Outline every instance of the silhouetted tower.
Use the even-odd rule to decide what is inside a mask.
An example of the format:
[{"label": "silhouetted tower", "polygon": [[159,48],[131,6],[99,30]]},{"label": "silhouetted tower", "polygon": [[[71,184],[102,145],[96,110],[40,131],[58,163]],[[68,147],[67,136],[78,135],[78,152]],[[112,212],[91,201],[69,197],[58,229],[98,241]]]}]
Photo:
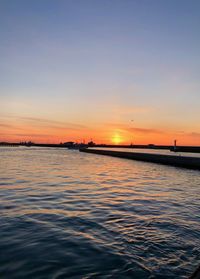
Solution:
[{"label": "silhouetted tower", "polygon": [[177,140],[174,140],[174,151],[176,151],[177,147]]}]

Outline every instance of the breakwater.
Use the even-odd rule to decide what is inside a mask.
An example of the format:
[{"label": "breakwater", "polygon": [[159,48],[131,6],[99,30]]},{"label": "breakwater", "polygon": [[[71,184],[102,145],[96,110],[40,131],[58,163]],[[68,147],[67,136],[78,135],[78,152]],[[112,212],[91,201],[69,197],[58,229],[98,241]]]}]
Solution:
[{"label": "breakwater", "polygon": [[80,149],[80,152],[85,152],[94,154],[105,155],[109,156],[122,158],[135,160],[149,162],[157,163],[161,164],[174,166],[200,170],[200,158],[180,156],[163,155],[157,154],[142,153],[132,152],[114,151],[108,150],[88,149],[82,148],[84,149]]},{"label": "breakwater", "polygon": [[200,146],[176,146],[176,148],[173,147],[175,146],[169,145],[156,145],[152,144],[146,145],[111,145],[101,144],[97,144],[91,147],[104,148],[123,148],[142,149],[159,150],[168,150],[176,152],[181,152],[196,153],[200,153]]}]

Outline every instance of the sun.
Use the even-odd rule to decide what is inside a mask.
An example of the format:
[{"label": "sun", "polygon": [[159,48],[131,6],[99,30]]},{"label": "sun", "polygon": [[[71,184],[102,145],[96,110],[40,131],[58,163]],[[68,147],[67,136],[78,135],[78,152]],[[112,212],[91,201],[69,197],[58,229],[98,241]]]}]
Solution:
[{"label": "sun", "polygon": [[112,142],[117,145],[118,143],[119,145],[122,141],[122,139],[120,135],[118,134],[114,134],[112,138]]}]

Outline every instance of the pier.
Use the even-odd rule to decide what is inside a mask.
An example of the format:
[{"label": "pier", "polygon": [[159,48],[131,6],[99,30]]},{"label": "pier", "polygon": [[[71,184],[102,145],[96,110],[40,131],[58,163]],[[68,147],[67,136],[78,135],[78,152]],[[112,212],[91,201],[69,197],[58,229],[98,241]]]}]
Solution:
[{"label": "pier", "polygon": [[200,158],[196,157],[187,157],[170,155],[152,154],[148,153],[128,152],[120,151],[104,150],[92,149],[86,148],[88,149],[84,148],[79,150],[81,151],[79,152],[84,152],[94,154],[103,155],[122,158],[127,159],[137,160],[140,161],[156,163],[173,166],[185,168],[192,169],[200,170]]}]

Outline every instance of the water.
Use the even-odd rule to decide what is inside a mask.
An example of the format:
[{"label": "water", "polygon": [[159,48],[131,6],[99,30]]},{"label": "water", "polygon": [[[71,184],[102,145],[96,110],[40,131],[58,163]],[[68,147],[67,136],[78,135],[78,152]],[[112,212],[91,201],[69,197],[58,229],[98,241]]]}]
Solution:
[{"label": "water", "polygon": [[188,170],[179,168],[104,156],[82,153],[72,150],[48,148],[10,148],[2,147],[0,151],[0,214],[0,278],[6,279],[41,278],[135,278],[188,278],[200,262],[200,182],[199,171]]}]

